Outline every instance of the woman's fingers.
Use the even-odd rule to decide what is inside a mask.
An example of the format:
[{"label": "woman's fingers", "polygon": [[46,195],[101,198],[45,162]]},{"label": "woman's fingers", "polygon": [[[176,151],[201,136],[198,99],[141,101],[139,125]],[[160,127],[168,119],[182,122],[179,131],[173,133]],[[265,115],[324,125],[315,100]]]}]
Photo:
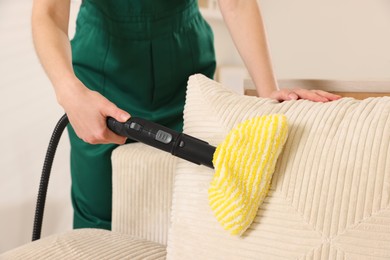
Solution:
[{"label": "woman's fingers", "polygon": [[279,102],[291,100],[295,100],[299,99],[299,96],[295,93],[294,92],[287,89],[283,89],[283,90],[274,91],[270,96],[270,98],[272,98],[278,100]]},{"label": "woman's fingers", "polygon": [[319,90],[310,90],[298,88],[294,88],[296,89],[284,89],[273,92],[270,97],[279,101],[284,101],[302,99],[308,100],[316,102],[326,102],[336,100],[342,97],[325,91]]},{"label": "woman's fingers", "polygon": [[309,101],[320,102],[326,102],[330,101],[329,99],[312,90],[303,89],[299,89],[300,88],[296,89],[291,90],[298,95],[300,99],[311,100]]},{"label": "woman's fingers", "polygon": [[339,95],[328,92],[321,90],[311,90],[322,96],[327,98],[330,101],[337,100],[341,98],[341,96]]},{"label": "woman's fingers", "polygon": [[111,116],[120,122],[125,122],[131,117],[126,111],[122,110],[103,96],[97,92],[89,90],[85,88],[80,88],[83,90],[78,92],[70,99],[65,103],[64,108],[69,118],[71,124],[78,137],[85,142],[92,144],[105,144],[109,143],[122,144],[126,142],[126,137],[124,137],[117,135],[108,128],[106,122],[107,116]]}]

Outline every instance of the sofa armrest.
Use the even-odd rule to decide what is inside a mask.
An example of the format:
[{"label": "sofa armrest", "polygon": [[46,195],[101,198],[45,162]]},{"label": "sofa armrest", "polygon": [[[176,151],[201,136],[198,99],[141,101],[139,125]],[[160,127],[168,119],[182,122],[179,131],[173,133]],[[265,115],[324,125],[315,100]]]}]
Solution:
[{"label": "sofa armrest", "polygon": [[145,145],[140,143],[133,143],[118,147],[112,154],[113,180],[113,198],[112,221],[112,230],[118,232],[123,233],[142,238],[155,242],[166,245],[168,230],[170,223],[170,216],[173,185],[174,171],[177,159],[170,154]]}]

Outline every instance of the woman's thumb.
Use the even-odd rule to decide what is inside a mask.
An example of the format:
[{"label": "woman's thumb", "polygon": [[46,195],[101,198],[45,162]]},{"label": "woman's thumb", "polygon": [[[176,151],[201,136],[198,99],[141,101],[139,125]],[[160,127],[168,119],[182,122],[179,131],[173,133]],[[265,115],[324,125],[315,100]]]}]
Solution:
[{"label": "woman's thumb", "polygon": [[125,122],[130,119],[131,115],[127,112],[119,108],[114,105],[113,105],[109,111],[110,112],[106,115],[112,117],[118,121],[121,122]]}]

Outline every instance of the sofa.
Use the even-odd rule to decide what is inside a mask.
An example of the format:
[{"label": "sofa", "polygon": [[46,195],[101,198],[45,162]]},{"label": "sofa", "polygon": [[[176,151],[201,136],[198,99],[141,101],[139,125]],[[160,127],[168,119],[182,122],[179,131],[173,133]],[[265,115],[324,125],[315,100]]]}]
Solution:
[{"label": "sofa", "polygon": [[285,114],[288,121],[288,138],[278,159],[268,195],[260,206],[253,222],[241,236],[233,236],[221,227],[209,207],[207,192],[214,173],[212,169],[188,162],[156,149],[139,143],[124,145],[117,148],[112,155],[113,171],[113,198],[112,231],[92,229],[79,229],[49,236],[22,246],[0,255],[0,259],[266,259],[390,259],[390,97],[379,97],[360,100],[345,98],[327,103],[317,103],[304,100],[290,101],[279,103],[270,99],[238,95],[220,84],[201,75],[194,75],[189,78],[184,115],[184,132],[217,146],[237,123],[257,116],[271,114]]}]

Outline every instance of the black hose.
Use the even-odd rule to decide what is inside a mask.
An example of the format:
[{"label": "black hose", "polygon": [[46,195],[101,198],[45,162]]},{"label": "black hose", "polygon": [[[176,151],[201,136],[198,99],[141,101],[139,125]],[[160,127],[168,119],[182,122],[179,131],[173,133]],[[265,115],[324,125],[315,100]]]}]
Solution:
[{"label": "black hose", "polygon": [[65,113],[60,119],[55,127],[51,137],[50,142],[47,149],[45,160],[43,166],[37,200],[33,228],[32,241],[40,239],[41,233],[44,210],[50,174],[55,154],[59,141],[63,132],[65,128],[69,122],[68,118]]}]

